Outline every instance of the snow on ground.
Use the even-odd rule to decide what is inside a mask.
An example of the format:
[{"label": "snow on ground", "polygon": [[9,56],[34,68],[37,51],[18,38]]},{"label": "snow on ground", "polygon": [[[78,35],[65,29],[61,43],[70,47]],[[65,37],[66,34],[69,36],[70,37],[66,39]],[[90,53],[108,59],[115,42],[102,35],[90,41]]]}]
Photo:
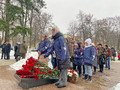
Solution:
[{"label": "snow on ground", "polygon": [[[9,66],[12,68],[16,70],[18,70],[22,68],[22,65],[26,63],[26,60],[32,56],[33,58],[38,59],[38,53],[36,52],[30,52],[28,51],[26,55],[26,58],[24,59],[19,60],[19,61]],[[51,59],[50,60],[51,56],[49,56],[49,60],[48,65],[51,69],[52,68]]]},{"label": "snow on ground", "polygon": [[[11,49],[10,56],[10,60],[14,60],[15,59],[14,55],[14,51],[12,50]],[[1,58],[1,52],[0,54],[0,58]],[[4,59],[0,59],[1,60],[2,60]]]},{"label": "snow on ground", "polygon": [[108,90],[120,90],[120,83],[117,84],[117,85],[110,89]]},{"label": "snow on ground", "polygon": [[120,90],[120,83],[118,83],[115,87],[115,89],[113,90]]},{"label": "snow on ground", "polygon": [[25,64],[27,59],[31,57],[31,56],[36,59],[38,58],[38,53],[36,52],[30,52],[28,51],[26,55],[26,58],[24,59],[22,59],[15,63],[9,66],[12,68],[16,70],[17,70],[21,69],[23,64]]}]

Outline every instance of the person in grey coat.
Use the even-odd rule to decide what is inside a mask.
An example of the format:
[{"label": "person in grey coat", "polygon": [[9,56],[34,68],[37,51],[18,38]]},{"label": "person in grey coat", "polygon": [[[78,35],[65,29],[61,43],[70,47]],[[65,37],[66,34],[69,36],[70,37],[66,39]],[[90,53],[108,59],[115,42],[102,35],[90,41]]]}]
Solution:
[{"label": "person in grey coat", "polygon": [[93,73],[95,76],[96,72],[97,67],[98,69],[98,64],[96,63],[98,63],[97,59],[98,51],[94,43],[92,43],[92,45],[95,49],[94,50],[95,57],[93,61],[93,64],[92,64],[94,68],[94,73]]}]

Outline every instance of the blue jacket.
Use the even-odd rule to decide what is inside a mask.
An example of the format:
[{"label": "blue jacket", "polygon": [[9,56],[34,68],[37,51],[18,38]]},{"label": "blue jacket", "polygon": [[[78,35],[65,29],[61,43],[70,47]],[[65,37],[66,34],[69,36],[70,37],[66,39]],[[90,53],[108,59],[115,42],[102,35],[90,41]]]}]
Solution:
[{"label": "blue jacket", "polygon": [[116,52],[114,48],[111,48],[112,56],[115,57],[116,57]]},{"label": "blue jacket", "polygon": [[84,48],[83,54],[83,58],[84,64],[92,65],[92,63],[95,57],[95,48],[93,46],[89,46],[91,47]]},{"label": "blue jacket", "polygon": [[76,56],[77,54],[77,57],[74,58],[74,64],[77,65],[82,65],[83,57],[82,59],[81,51],[83,54],[83,49],[81,48],[79,48],[75,50],[74,55]]},{"label": "blue jacket", "polygon": [[44,43],[44,41],[42,41],[39,43],[39,47],[38,47],[37,51],[40,51],[42,53],[40,54],[45,54],[50,47],[51,43],[49,39],[46,39]]},{"label": "blue jacket", "polygon": [[54,50],[55,52],[57,61],[58,60],[65,61],[65,60],[70,58],[69,53],[68,47],[64,38],[61,33],[58,33],[54,36],[53,37],[54,40],[51,47],[45,55],[44,57],[48,57],[49,55],[53,53]]},{"label": "blue jacket", "polygon": [[5,47],[5,51],[6,53],[10,53],[11,49],[11,44],[7,44]]},{"label": "blue jacket", "polygon": [[7,52],[5,50],[6,44],[2,44],[0,47],[1,49],[2,47],[2,52],[6,53],[4,52]]}]

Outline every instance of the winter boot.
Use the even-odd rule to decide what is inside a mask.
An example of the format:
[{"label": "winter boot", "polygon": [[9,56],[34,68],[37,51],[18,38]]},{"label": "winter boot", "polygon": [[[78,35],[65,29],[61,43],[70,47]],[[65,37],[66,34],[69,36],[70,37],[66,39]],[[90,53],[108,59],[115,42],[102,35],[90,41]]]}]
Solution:
[{"label": "winter boot", "polygon": [[57,81],[55,85],[58,86],[60,84],[59,80],[58,83]]},{"label": "winter boot", "polygon": [[92,74],[95,75],[97,73],[95,72]]},{"label": "winter boot", "polygon": [[92,82],[92,78],[93,77],[89,76],[87,81],[88,83]]},{"label": "winter boot", "polygon": [[85,75],[83,79],[83,80],[87,80],[88,76],[89,75]]}]

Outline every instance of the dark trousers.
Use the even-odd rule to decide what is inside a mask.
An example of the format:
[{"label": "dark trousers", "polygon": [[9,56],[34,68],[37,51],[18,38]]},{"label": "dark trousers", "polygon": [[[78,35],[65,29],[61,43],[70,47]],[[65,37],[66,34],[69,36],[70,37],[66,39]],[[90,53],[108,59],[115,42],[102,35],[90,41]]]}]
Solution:
[{"label": "dark trousers", "polygon": [[101,65],[99,65],[100,72],[103,72],[104,67],[103,64]]},{"label": "dark trousers", "polygon": [[76,66],[73,62],[73,70],[77,70],[76,67],[77,69],[77,64]]},{"label": "dark trousers", "polygon": [[1,57],[2,60],[4,57],[4,60],[6,55],[3,51]]},{"label": "dark trousers", "polygon": [[56,58],[53,58],[54,63],[54,67],[52,68],[56,68],[57,64],[57,62]]},{"label": "dark trousers", "polygon": [[23,58],[21,59],[25,59],[25,57],[26,53],[20,53],[20,56]]},{"label": "dark trousers", "polygon": [[83,64],[83,74],[85,74],[85,66]]},{"label": "dark trousers", "polygon": [[82,70],[81,65],[78,65],[79,75],[80,76],[82,72]]},{"label": "dark trousers", "polygon": [[94,67],[94,72],[96,72],[96,67]]},{"label": "dark trousers", "polygon": [[79,75],[81,75],[82,71],[81,65],[77,65],[73,64],[73,70],[74,70],[78,71],[77,70],[79,71]]},{"label": "dark trousers", "polygon": [[7,59],[10,59],[10,53],[6,53]]}]

